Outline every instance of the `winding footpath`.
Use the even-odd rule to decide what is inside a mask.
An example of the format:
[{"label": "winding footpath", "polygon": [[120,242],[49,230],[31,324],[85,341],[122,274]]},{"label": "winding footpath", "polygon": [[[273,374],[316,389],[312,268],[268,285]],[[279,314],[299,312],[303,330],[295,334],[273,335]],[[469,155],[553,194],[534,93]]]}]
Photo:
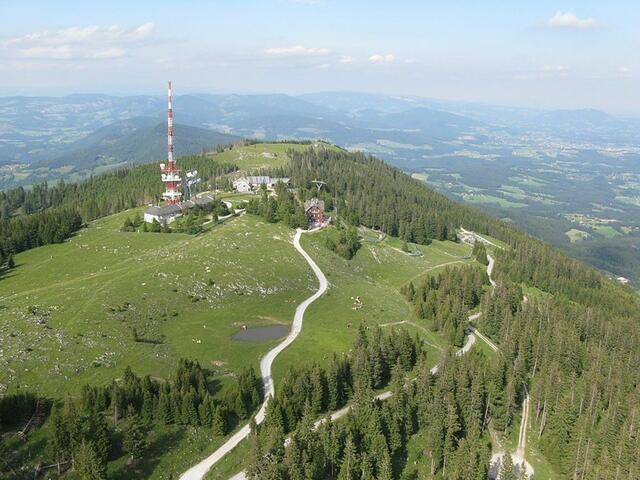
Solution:
[{"label": "winding footpath", "polygon": [[[303,230],[297,229],[293,242],[294,246],[307,262],[319,281],[319,288],[315,293],[297,306],[289,335],[279,344],[271,350],[261,359],[260,368],[263,384],[265,399],[255,418],[256,424],[260,424],[264,419],[268,402],[275,392],[272,376],[272,365],[277,355],[293,342],[301,331],[305,312],[308,306],[324,294],[328,286],[326,277],[314,261],[300,245],[300,240]],[[211,468],[243,440],[248,437],[251,431],[250,425],[246,424],[232,436],[220,447],[208,457],[182,474],[179,480],[201,480]]]},{"label": "winding footpath", "polygon": [[[290,333],[285,340],[268,352],[261,360],[260,367],[265,395],[265,400],[255,417],[256,424],[262,423],[265,418],[268,399],[275,394],[275,390],[271,372],[272,365],[277,355],[293,342],[301,331],[305,311],[307,307],[325,293],[328,283],[324,274],[300,244],[300,240],[303,230],[298,229],[294,238],[294,246],[305,259],[314,272],[319,281],[319,288],[313,295],[298,305]],[[180,480],[201,480],[211,468],[251,433],[250,427],[247,423],[211,455],[181,475]],[[524,458],[526,442],[526,434],[529,406],[528,391],[523,402],[523,413],[519,436],[517,452],[512,455],[515,465],[524,465],[528,476],[533,476],[533,468]],[[457,357],[467,353],[473,346],[478,338],[485,342],[493,351],[497,352],[498,348],[495,344],[471,325],[469,325],[468,334],[464,346],[454,353]],[[495,260],[488,254],[487,272],[492,288],[495,289],[497,284],[492,277]],[[346,416],[351,408],[350,404],[333,413],[329,416],[332,422]],[[499,467],[503,453],[499,452],[493,455],[490,463],[493,468]],[[393,391],[386,391],[375,396],[375,400],[384,401],[393,395]],[[498,248],[503,248],[472,232],[462,229],[465,233],[474,235],[482,241]],[[246,473],[242,471],[233,476],[229,480],[247,480]],[[429,370],[434,376],[440,370],[440,361]],[[478,312],[468,317],[469,323],[481,316],[482,312]],[[314,427],[319,428],[327,419],[323,418],[315,422]],[[285,447],[289,444],[291,438],[286,438]]]},{"label": "winding footpath", "polygon": [[[455,356],[461,356],[465,354],[472,348],[476,341],[476,335],[488,343],[491,348],[497,351],[497,347],[489,340],[485,336],[481,334],[471,326],[469,326],[467,337],[464,346],[455,352]],[[332,422],[341,418],[348,414],[351,409],[352,405],[346,405],[341,409],[331,413],[329,418]],[[388,399],[393,395],[393,391],[385,391],[375,396],[373,400],[383,401]],[[487,269],[487,273],[495,289],[495,284],[491,278],[492,270],[493,272],[494,261],[492,257],[488,256],[489,262]],[[247,480],[246,473],[243,470],[230,478],[229,480]],[[441,363],[439,362],[430,369],[430,373],[434,375],[438,373]],[[326,422],[326,418],[318,419],[314,424],[314,428],[316,429]],[[405,321],[382,324],[381,326],[389,326],[408,323]],[[468,317],[469,322],[480,317],[482,313],[477,313]],[[287,438],[284,444],[286,448],[290,442],[290,438]]]}]

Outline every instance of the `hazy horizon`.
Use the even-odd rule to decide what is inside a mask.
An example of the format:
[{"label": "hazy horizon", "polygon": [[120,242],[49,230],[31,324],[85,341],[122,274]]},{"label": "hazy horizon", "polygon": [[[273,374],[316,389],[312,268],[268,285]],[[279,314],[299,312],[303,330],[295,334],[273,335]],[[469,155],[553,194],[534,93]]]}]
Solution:
[{"label": "hazy horizon", "polygon": [[167,78],[175,81],[176,93],[218,93],[257,94],[280,92],[290,95],[326,91],[377,93],[530,108],[557,109],[594,108],[617,114],[640,114],[640,59],[636,53],[640,47],[640,36],[635,26],[640,22],[640,7],[626,0],[611,5],[595,1],[515,4],[463,1],[452,4],[430,4],[415,1],[403,2],[401,9],[387,2],[317,0],[244,1],[211,3],[187,2],[177,5],[167,2],[115,2],[77,7],[71,2],[50,3],[39,1],[0,5],[0,69],[0,96],[62,96],[75,93],[100,93],[112,95],[162,95]]},{"label": "hazy horizon", "polygon": [[[313,91],[297,93],[275,92],[267,92],[201,91],[177,92],[174,82],[174,97],[206,95],[221,95],[256,96],[283,95],[295,98],[315,94],[337,94],[368,95],[392,98],[418,99],[428,101],[447,103],[458,103],[490,108],[490,107],[536,111],[599,111],[609,115],[624,118],[640,118],[640,111],[618,111],[614,109],[609,109],[586,106],[564,107],[560,106],[556,107],[550,106],[539,107],[517,104],[495,103],[469,99],[462,99],[440,98],[426,96],[395,93],[373,92],[349,90],[335,90]],[[160,92],[147,93],[143,92],[131,93],[108,93],[95,91],[43,94],[28,94],[0,95],[0,98],[64,98],[76,95],[89,96],[105,96],[122,98],[133,97],[147,97],[164,98],[166,94],[166,87]],[[428,108],[435,110],[440,109],[437,105]],[[420,108],[426,108],[420,104]]]}]

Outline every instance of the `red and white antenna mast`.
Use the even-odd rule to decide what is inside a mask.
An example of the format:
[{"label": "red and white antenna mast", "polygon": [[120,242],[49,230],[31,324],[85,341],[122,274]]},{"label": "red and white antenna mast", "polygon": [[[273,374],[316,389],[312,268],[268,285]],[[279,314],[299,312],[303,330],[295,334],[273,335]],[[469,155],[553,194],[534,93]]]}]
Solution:
[{"label": "red and white antenna mast", "polygon": [[174,160],[173,141],[173,120],[172,97],[172,89],[171,80],[168,83],[168,105],[167,128],[168,152],[167,164],[161,164],[162,180],[165,184],[165,190],[162,195],[167,205],[171,205],[180,203],[181,195],[180,186],[181,182],[180,171]]}]

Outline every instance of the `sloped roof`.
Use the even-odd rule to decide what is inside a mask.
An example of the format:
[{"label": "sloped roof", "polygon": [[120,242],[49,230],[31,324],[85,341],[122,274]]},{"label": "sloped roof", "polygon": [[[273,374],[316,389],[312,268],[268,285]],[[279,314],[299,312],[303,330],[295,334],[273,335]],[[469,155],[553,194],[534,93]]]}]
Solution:
[{"label": "sloped roof", "polygon": [[247,183],[251,185],[274,184],[281,182],[287,184],[290,182],[290,178],[286,177],[279,178],[275,177],[265,176],[249,176],[245,177],[241,177],[235,180],[234,180],[233,184],[236,185],[240,183]]},{"label": "sloped roof", "polygon": [[304,206],[305,212],[314,207],[317,207],[323,211],[324,211],[325,203],[324,201],[314,197],[314,198],[305,201]]},{"label": "sloped roof", "polygon": [[183,203],[183,205],[190,208],[196,205],[206,205],[214,201],[214,200],[211,196],[205,195],[200,197],[196,197]]},{"label": "sloped roof", "polygon": [[161,216],[177,214],[182,212],[182,209],[180,205],[167,205],[163,206],[153,206],[146,209],[144,213],[150,215]]}]

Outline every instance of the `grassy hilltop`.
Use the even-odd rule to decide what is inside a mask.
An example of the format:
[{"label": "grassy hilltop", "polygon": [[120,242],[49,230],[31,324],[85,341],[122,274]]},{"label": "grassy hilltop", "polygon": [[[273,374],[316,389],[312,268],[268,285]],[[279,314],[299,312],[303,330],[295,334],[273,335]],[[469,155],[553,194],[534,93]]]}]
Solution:
[{"label": "grassy hilltop", "polygon": [[[233,219],[203,235],[126,233],[118,231],[129,211],[94,222],[65,244],[45,246],[16,255],[17,268],[0,281],[3,308],[0,312],[1,336],[12,339],[2,351],[0,381],[10,390],[36,388],[44,394],[56,396],[71,392],[84,382],[107,382],[129,364],[137,373],[161,376],[181,357],[196,358],[222,376],[246,365],[257,365],[259,356],[268,345],[229,341],[230,336],[244,325],[250,326],[272,323],[290,323],[296,304],[306,296],[314,281],[303,259],[290,246],[290,231],[280,225],[268,224],[250,216]],[[140,338],[135,342],[133,328]]]},{"label": "grassy hilltop", "polygon": [[[232,219],[203,235],[130,233],[119,231],[124,221],[143,209],[135,209],[94,221],[65,243],[30,250],[14,256],[18,267],[0,278],[0,335],[9,340],[0,354],[0,391],[36,389],[49,396],[72,392],[85,382],[107,382],[129,365],[138,373],[160,376],[181,357],[195,358],[214,370],[223,380],[228,373],[248,365],[257,366],[260,355],[273,343],[229,342],[230,336],[241,328],[272,323],[290,324],[295,307],[313,286],[314,279],[306,264],[290,244],[291,230],[279,224],[269,224],[251,216]],[[210,155],[211,161],[236,164],[244,171],[250,172],[259,167],[282,166],[287,162],[286,150],[309,148],[299,144],[253,144]],[[235,202],[237,196],[230,194],[229,199]],[[137,342],[133,337],[134,329],[139,337]]]},{"label": "grassy hilltop", "polygon": [[[93,221],[66,242],[33,249],[15,255],[16,267],[0,278],[0,336],[6,340],[0,353],[0,384],[4,394],[30,390],[55,400],[79,394],[81,385],[104,385],[121,376],[127,365],[137,374],[161,379],[172,373],[179,358],[197,359],[206,370],[219,396],[245,366],[257,368],[260,357],[280,340],[236,341],[231,336],[247,327],[290,325],[296,306],[316,288],[316,278],[290,242],[294,231],[279,223],[268,223],[253,215],[236,216],[198,235],[121,232],[124,220],[142,212],[140,207]],[[405,327],[425,338],[429,344],[442,349],[445,341],[422,325],[397,289],[405,282],[451,263],[470,263],[470,248],[450,241],[417,247],[423,255],[411,257],[401,250],[402,242],[362,228],[363,248],[351,262],[325,248],[325,239],[333,234],[333,229],[303,238],[303,245],[329,277],[330,292],[309,309],[301,337],[276,360],[274,374],[278,378],[291,367],[323,360],[348,349],[360,322],[387,324],[410,321]],[[151,478],[166,478],[167,472],[178,472],[222,439],[197,429],[185,437],[182,429],[165,427],[152,434],[149,458],[140,468]],[[298,144],[252,144],[209,155],[211,161],[239,165],[241,172],[254,172],[264,168],[286,166],[288,149],[302,151],[310,146]],[[127,467],[120,459],[110,462],[110,475],[117,479],[126,474]],[[38,442],[47,435],[47,424],[24,447],[39,451]],[[236,207],[251,195],[224,194]],[[436,359],[440,352],[435,348],[429,353]]]}]

